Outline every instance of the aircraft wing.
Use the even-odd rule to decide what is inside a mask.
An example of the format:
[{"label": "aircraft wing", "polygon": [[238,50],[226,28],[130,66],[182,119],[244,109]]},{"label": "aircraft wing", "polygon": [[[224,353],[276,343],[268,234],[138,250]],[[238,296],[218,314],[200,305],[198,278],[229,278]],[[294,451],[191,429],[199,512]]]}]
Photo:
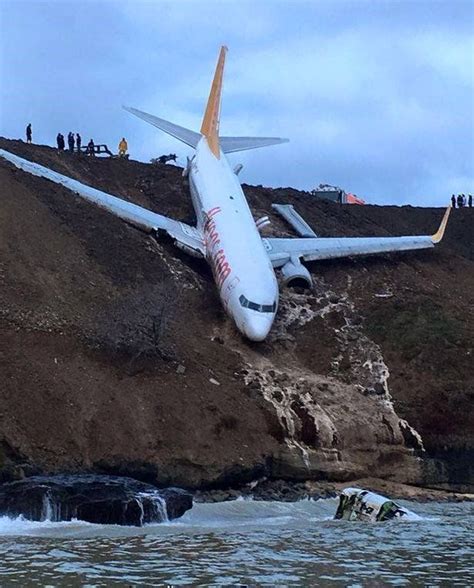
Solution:
[{"label": "aircraft wing", "polygon": [[308,261],[345,257],[430,248],[441,241],[445,231],[451,208],[447,208],[438,230],[434,235],[390,237],[308,238],[264,238],[263,242],[274,267],[281,267],[292,258],[299,258]]},{"label": "aircraft wing", "polygon": [[204,255],[205,249],[201,236],[197,229],[186,224],[169,218],[117,197],[89,186],[38,164],[19,157],[0,148],[0,156],[12,163],[20,169],[33,175],[39,176],[64,186],[80,197],[105,209],[129,223],[148,232],[163,230],[176,240],[178,245],[191,249],[193,253]]}]

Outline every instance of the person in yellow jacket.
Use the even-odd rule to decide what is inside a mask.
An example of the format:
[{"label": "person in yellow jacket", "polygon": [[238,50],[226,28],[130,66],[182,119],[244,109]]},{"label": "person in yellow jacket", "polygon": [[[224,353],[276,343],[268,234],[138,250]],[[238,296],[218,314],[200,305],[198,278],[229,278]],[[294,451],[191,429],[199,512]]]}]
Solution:
[{"label": "person in yellow jacket", "polygon": [[119,153],[119,157],[123,157],[125,156],[128,149],[128,145],[126,140],[123,137],[118,146]]}]

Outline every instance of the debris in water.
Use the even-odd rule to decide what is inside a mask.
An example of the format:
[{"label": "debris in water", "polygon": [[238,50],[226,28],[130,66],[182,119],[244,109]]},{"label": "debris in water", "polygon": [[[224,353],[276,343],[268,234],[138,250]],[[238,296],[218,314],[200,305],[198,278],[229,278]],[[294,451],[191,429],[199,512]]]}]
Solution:
[{"label": "debris in water", "polygon": [[353,521],[381,522],[401,518],[407,520],[417,520],[421,517],[383,496],[369,491],[356,488],[346,488],[341,492],[339,504],[334,519],[340,519]]}]

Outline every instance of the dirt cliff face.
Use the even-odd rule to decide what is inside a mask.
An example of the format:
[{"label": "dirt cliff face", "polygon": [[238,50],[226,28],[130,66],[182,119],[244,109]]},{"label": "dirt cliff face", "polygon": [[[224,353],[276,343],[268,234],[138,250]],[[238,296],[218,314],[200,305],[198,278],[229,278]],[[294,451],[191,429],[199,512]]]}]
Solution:
[{"label": "dirt cliff face", "polygon": [[[371,475],[407,483],[466,488],[472,483],[473,380],[472,376],[474,261],[472,210],[454,211],[443,243],[433,251],[311,264],[315,284],[311,290],[282,290],[278,317],[268,341],[255,345],[243,339],[223,312],[207,264],[180,253],[171,243],[146,235],[52,183],[23,173],[0,159],[0,464],[4,477],[38,471],[90,471],[129,475],[163,485],[171,483],[192,488],[223,487],[263,477],[344,481]],[[0,147],[156,211],[192,223],[194,215],[181,168],[113,159],[93,159],[1,138]],[[292,234],[279,218],[271,214],[271,202],[292,203],[320,236],[425,234],[435,232],[443,211],[439,209],[341,206],[318,201],[296,190],[243,186],[256,217],[270,213],[273,234]]]}]

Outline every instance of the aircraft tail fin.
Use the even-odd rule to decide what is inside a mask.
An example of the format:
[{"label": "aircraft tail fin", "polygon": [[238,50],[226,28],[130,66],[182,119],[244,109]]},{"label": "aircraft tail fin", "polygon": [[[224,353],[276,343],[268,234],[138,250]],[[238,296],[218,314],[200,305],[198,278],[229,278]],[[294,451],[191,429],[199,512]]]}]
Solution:
[{"label": "aircraft tail fin", "polygon": [[223,76],[227,47],[222,46],[220,52],[210,92],[201,128],[201,132],[206,138],[210,149],[218,159],[220,156],[219,130],[222,84],[223,80]]},{"label": "aircraft tail fin", "polygon": [[197,144],[201,138],[200,134],[170,122],[134,108],[123,106],[124,109],[174,137],[186,144],[196,149]]},{"label": "aircraft tail fin", "polygon": [[190,130],[155,116],[131,107],[123,106],[124,109],[190,146],[195,149],[202,136],[206,137],[207,143],[214,156],[219,159],[221,148],[224,153],[229,153],[284,143],[289,139],[273,137],[219,137],[219,132],[222,88],[227,46],[222,46],[220,51],[208,100],[200,131],[200,133]]},{"label": "aircraft tail fin", "polygon": [[289,140],[285,138],[267,137],[220,137],[220,144],[223,152],[228,153],[237,152],[252,149],[274,145],[288,142]]}]

